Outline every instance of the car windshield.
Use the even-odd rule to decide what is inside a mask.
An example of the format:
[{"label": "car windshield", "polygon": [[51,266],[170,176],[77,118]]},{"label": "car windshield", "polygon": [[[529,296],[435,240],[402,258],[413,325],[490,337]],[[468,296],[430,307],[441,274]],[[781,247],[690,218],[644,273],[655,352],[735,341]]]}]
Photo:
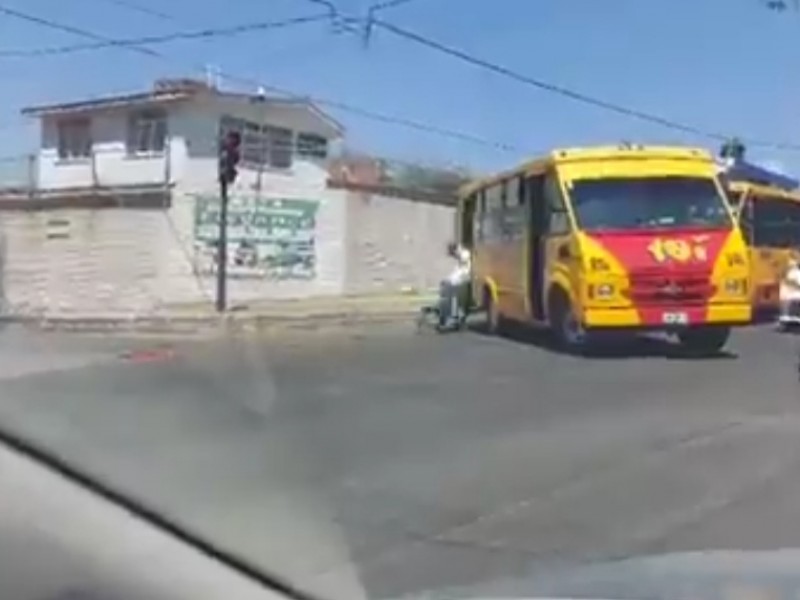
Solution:
[{"label": "car windshield", "polygon": [[724,201],[712,179],[685,177],[650,177],[646,178],[618,178],[580,179],[572,182],[570,192],[574,212],[579,227],[587,231],[599,231],[695,228],[727,228],[731,226],[731,220]]},{"label": "car windshield", "polygon": [[[80,572],[103,582],[104,557],[123,543],[141,560],[125,575],[133,589],[154,559],[130,537],[82,527],[65,501],[35,484],[13,489],[56,508],[53,521],[68,531],[41,554],[28,538],[52,533],[25,511],[8,508],[2,446],[33,447],[98,482],[99,504],[125,496],[167,532],[211,559],[238,559],[240,572],[275,577],[314,600],[517,599],[538,594],[530,581],[563,569],[654,553],[800,548],[800,295],[789,268],[800,242],[800,210],[796,204],[758,201],[753,213],[756,240],[785,250],[756,249],[725,198],[725,186],[751,193],[790,189],[800,161],[800,0],[0,0],[0,600],[151,597],[141,592],[85,594],[75,580],[61,596],[50,582]],[[48,589],[19,595],[4,577],[19,561],[19,574]],[[98,552],[71,551],[60,541],[82,535]],[[711,600],[687,586],[675,600]],[[773,179],[747,162],[792,175]],[[196,599],[236,597],[210,589]]]},{"label": "car windshield", "polygon": [[800,202],[785,199],[762,197],[756,197],[752,204],[752,212],[743,216],[742,226],[751,229],[753,244],[771,247],[800,247]]}]

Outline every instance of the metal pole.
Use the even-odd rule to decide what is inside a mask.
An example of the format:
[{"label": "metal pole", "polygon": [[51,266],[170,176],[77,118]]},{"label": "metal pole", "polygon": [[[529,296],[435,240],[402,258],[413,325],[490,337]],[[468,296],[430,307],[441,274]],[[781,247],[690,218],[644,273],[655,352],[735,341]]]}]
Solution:
[{"label": "metal pole", "polygon": [[219,226],[217,264],[217,283],[216,310],[221,313],[225,312],[226,308],[226,292],[227,252],[227,229],[228,189],[228,183],[222,175],[219,180],[220,186],[220,205]]}]

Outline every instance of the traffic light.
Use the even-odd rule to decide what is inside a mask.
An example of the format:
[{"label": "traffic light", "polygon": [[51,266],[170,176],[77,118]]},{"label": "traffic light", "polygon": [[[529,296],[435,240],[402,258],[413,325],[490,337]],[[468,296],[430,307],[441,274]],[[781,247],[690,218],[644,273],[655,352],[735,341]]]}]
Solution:
[{"label": "traffic light", "polygon": [[240,153],[241,137],[239,132],[235,131],[229,131],[223,138],[220,144],[219,163],[219,175],[220,181],[230,184],[235,181],[237,174],[237,166],[240,159]]}]

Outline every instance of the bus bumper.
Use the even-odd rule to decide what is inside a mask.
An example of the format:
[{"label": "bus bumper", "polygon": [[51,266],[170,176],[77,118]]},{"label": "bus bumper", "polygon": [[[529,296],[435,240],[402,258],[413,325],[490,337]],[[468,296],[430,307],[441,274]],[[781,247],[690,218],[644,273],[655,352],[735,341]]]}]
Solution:
[{"label": "bus bumper", "polygon": [[[588,329],[630,329],[669,330],[695,326],[714,325],[741,326],[749,324],[752,318],[752,308],[748,302],[738,304],[715,304],[699,307],[683,308],[679,307],[657,308],[588,308],[584,310],[583,317],[584,326]],[[688,319],[685,323],[670,321],[669,316],[684,312]]]}]

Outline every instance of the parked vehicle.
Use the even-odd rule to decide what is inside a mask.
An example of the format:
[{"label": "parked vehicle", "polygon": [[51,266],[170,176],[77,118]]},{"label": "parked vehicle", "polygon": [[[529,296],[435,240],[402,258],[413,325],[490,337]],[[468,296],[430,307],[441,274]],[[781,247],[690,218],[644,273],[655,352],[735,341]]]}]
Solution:
[{"label": "parked vehicle", "polygon": [[800,182],[787,177],[744,162],[736,162],[723,171],[723,180],[749,250],[752,286],[751,299],[755,316],[759,319],[773,319],[779,311],[779,291],[781,280],[786,270],[791,253],[800,246]]}]

